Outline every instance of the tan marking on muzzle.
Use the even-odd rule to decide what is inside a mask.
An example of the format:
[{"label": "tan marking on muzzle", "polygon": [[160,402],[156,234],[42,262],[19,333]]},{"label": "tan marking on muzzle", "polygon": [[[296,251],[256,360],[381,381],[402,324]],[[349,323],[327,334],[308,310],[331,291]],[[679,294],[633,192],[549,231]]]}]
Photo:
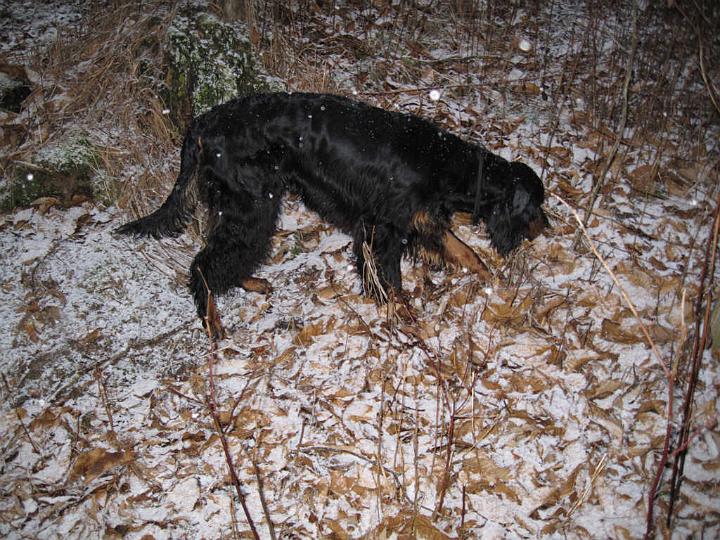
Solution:
[{"label": "tan marking on muzzle", "polygon": [[546,226],[544,221],[542,217],[539,217],[534,220],[528,223],[528,237],[531,241],[542,233]]}]

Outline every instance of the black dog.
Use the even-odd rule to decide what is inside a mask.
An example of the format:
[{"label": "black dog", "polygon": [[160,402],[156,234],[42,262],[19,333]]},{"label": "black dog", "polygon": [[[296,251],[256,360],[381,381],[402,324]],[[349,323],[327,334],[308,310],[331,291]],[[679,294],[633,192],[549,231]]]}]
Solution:
[{"label": "black dog", "polygon": [[[451,215],[457,211],[472,212],[475,221],[485,219],[492,245],[505,256],[525,238],[533,239],[548,222],[542,209],[544,191],[540,179],[525,163],[509,162],[478,145],[470,144],[416,116],[392,112],[329,94],[262,94],[230,101],[193,120],[184,139],[179,177],[170,196],[155,213],[120,227],[121,233],[158,237],[179,234],[187,226],[198,198],[207,204],[210,217],[206,247],[196,255],[191,267],[189,284],[201,319],[210,318],[207,290],[218,295],[237,285],[252,290],[266,290],[266,282],[251,276],[267,256],[284,192],[289,190],[300,195],[305,204],[321,216],[351,234],[358,272],[364,277],[367,262],[374,263],[375,275],[382,288],[401,290],[400,262],[403,255],[462,265],[487,277],[486,267],[473,251],[450,232]],[[373,292],[363,280],[365,292]],[[371,252],[373,261],[365,261]]]}]

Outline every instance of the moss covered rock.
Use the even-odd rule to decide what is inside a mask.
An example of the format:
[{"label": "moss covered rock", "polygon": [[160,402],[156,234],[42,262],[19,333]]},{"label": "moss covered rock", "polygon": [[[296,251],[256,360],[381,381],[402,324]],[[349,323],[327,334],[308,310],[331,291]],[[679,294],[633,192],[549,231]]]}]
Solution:
[{"label": "moss covered rock", "polygon": [[39,150],[31,163],[18,163],[14,168],[10,179],[2,188],[0,195],[0,206],[4,211],[19,206],[25,206],[42,197],[54,197],[66,203],[71,202],[74,196],[109,198],[107,182],[98,180],[103,175],[98,175],[101,159],[99,147],[93,144],[84,133],[73,133],[54,144],[48,145]]},{"label": "moss covered rock", "polygon": [[166,100],[173,120],[182,130],[191,118],[207,111],[216,105],[238,96],[269,90],[271,86],[253,56],[251,43],[238,24],[228,24],[207,13],[178,15],[168,32],[167,39],[168,72],[166,80]]}]

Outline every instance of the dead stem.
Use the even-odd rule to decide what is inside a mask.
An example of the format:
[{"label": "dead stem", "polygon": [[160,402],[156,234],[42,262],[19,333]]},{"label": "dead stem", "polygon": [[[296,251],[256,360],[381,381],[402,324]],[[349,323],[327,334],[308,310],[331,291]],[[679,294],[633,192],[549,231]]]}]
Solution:
[{"label": "dead stem", "polygon": [[106,412],[111,433],[115,433],[112,413],[107,397],[107,393],[105,384],[102,376],[102,372],[99,365],[95,365],[94,374],[98,387],[98,392]]},{"label": "dead stem", "polygon": [[[13,407],[15,414],[22,429],[33,449],[38,455],[42,457],[43,455],[39,448],[34,441],[31,436],[29,432],[18,407]],[[8,396],[12,395],[10,389],[8,382],[4,373],[0,373]]]},{"label": "dead stem", "polygon": [[570,516],[586,501],[590,495],[597,479],[604,470],[607,463],[607,453],[602,455],[602,457],[598,463],[594,468],[589,481],[585,487],[581,496],[577,499],[568,512],[565,518],[566,521],[569,520]]},{"label": "dead stem", "polygon": [[321,451],[347,454],[358,458],[376,467],[381,468],[392,476],[398,490],[403,496],[404,500],[411,504],[413,502],[409,497],[401,480],[396,472],[391,468],[384,465],[378,461],[370,458],[358,452],[353,451],[343,447],[338,447],[330,445],[311,445],[299,448],[298,448],[297,452],[308,453],[315,451]]},{"label": "dead stem", "polygon": [[419,428],[420,424],[419,417],[419,409],[417,389],[417,380],[415,380],[413,384],[413,393],[415,409],[415,424],[413,432],[413,453],[414,475],[413,515],[413,521],[418,517],[418,502],[420,486],[419,473]]},{"label": "dead stem", "polygon": [[271,518],[269,508],[265,497],[264,488],[264,484],[261,472],[255,455],[252,460],[254,472],[258,486],[258,492],[261,504],[268,526],[271,539],[276,540],[276,535],[274,525]]},{"label": "dead stem", "polygon": [[446,449],[445,462],[442,476],[440,482],[440,494],[439,499],[433,513],[432,519],[435,520],[442,511],[446,494],[450,484],[451,476],[451,468],[454,446],[455,420],[456,413],[454,405],[450,411],[449,409],[450,415],[449,423],[447,428]]}]

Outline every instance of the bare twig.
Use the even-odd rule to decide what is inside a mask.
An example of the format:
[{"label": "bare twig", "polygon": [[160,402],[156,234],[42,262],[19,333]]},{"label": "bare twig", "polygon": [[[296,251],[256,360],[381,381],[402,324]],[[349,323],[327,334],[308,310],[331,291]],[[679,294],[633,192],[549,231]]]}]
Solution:
[{"label": "bare twig", "polygon": [[[230,477],[235,489],[253,536],[257,540],[261,539],[258,533],[246,502],[246,498],[234,465],[227,438],[221,424],[217,408],[214,379],[214,364],[217,359],[217,340],[214,333],[210,316],[204,320],[206,332],[210,342],[210,351],[207,357],[208,367],[208,384],[209,388],[208,397],[208,407],[221,443]],[[211,313],[211,304],[215,310],[213,296],[207,288],[207,312]]]},{"label": "bare twig", "polygon": [[[709,275],[711,282],[715,272],[715,261],[717,253],[720,222],[720,197],[718,197],[713,221],[712,241],[707,244],[704,261],[701,273],[698,294],[695,304],[695,329],[692,354],[690,360],[691,368],[683,401],[683,414],[677,452],[674,457],[667,521],[668,526],[670,525],[675,502],[679,493],[683,479],[683,473],[686,455],[690,440],[690,430],[695,390],[700,370],[703,353],[707,342],[712,304],[712,287],[706,287],[706,281]],[[701,321],[702,301],[706,300],[704,314]]]},{"label": "bare twig", "polygon": [[276,540],[277,537],[275,532],[274,525],[271,518],[269,509],[264,492],[264,482],[255,456],[252,461],[253,464],[254,472],[258,486],[258,492],[261,504],[268,526],[271,539]]},{"label": "bare twig", "polygon": [[399,477],[398,473],[390,467],[386,466],[381,463],[362,454],[346,448],[329,445],[309,445],[309,446],[298,447],[298,452],[308,453],[314,451],[320,451],[340,453],[351,455],[379,468],[383,469],[384,471],[392,476],[395,482],[397,490],[402,493],[403,497],[409,504],[413,504],[413,501],[408,496],[403,483]]},{"label": "bare twig", "polygon": [[716,90],[712,82],[707,76],[704,58],[704,48],[701,34],[699,34],[699,61],[701,70],[701,74],[711,100],[717,112],[720,114],[720,99]]},{"label": "bare twig", "polygon": [[442,512],[445,497],[450,483],[451,475],[451,466],[454,446],[455,428],[455,420],[456,412],[453,405],[453,409],[450,410],[450,417],[447,435],[447,442],[444,468],[440,482],[439,490],[440,492],[438,502],[432,516],[433,520]]}]

